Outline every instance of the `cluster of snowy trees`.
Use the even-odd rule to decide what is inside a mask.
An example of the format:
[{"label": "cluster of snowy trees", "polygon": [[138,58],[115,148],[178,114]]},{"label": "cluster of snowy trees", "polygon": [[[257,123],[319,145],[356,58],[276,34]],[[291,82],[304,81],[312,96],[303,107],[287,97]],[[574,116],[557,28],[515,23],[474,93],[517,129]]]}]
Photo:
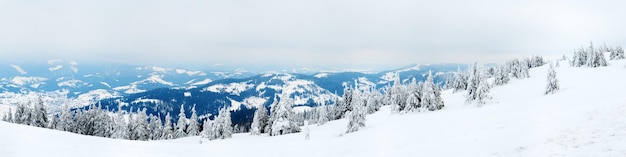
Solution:
[{"label": "cluster of snowy trees", "polygon": [[432,72],[429,71],[428,75],[426,80],[422,82],[417,82],[414,77],[409,84],[404,85],[400,83],[399,76],[396,76],[393,86],[386,88],[384,97],[382,101],[383,105],[391,105],[392,112],[409,112],[432,111],[438,110],[444,108],[444,103],[441,97],[441,87],[435,83],[433,77]]},{"label": "cluster of snowy trees", "polygon": [[[454,93],[463,91],[467,92],[466,97],[466,103],[471,104],[475,103],[479,106],[485,104],[487,100],[491,99],[490,91],[493,86],[498,86],[506,84],[510,81],[512,77],[517,79],[521,79],[530,77],[529,73],[529,69],[545,65],[547,62],[540,56],[533,56],[528,58],[514,59],[508,61],[502,65],[498,65],[488,68],[484,68],[484,66],[478,63],[471,65],[464,71],[459,67],[452,80],[448,80],[446,83],[448,88],[452,88]],[[493,82],[488,81],[489,78],[493,78]]]},{"label": "cluster of snowy trees", "polygon": [[188,120],[182,104],[178,122],[174,124],[169,113],[166,114],[164,124],[162,121],[160,115],[146,115],[146,109],[138,110],[134,113],[127,113],[120,109],[117,113],[113,113],[101,108],[100,105],[91,105],[87,107],[79,109],[72,109],[65,104],[59,113],[49,114],[48,113],[40,97],[36,103],[27,105],[19,104],[14,114],[11,110],[1,120],[14,123],[54,129],[87,135],[119,139],[138,140],[160,140],[202,135],[204,137],[211,139],[223,139],[232,137],[233,129],[231,125],[230,111],[223,109],[220,110],[220,114],[214,120],[206,119],[202,127],[198,124],[199,119],[194,106],[191,111],[192,115]]},{"label": "cluster of snowy trees", "polygon": [[14,114],[11,109],[3,116],[2,120],[4,121],[33,126],[38,127],[46,128],[55,127],[56,123],[51,123],[50,119],[55,119],[48,116],[46,107],[44,105],[42,98],[39,96],[35,102],[30,101],[25,104],[18,104]]},{"label": "cluster of snowy trees", "polygon": [[598,67],[609,66],[604,55],[605,52],[611,52],[611,59],[618,59],[623,58],[624,55],[621,47],[613,48],[609,48],[605,46],[600,48],[595,48],[591,42],[589,48],[581,48],[575,51],[573,56],[569,64],[574,67],[591,67],[593,68]]}]

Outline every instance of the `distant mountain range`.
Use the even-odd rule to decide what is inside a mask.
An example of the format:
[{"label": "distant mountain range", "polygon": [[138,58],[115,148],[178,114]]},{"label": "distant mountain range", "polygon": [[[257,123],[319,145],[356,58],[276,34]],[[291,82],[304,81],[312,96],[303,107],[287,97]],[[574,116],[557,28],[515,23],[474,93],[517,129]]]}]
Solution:
[{"label": "distant mountain range", "polygon": [[268,106],[273,102],[274,96],[286,91],[295,101],[294,106],[296,110],[302,110],[318,105],[331,102],[342,95],[344,87],[358,85],[362,88],[375,87],[379,89],[392,83],[395,73],[399,73],[400,78],[405,82],[411,79],[424,80],[428,71],[432,71],[436,82],[441,82],[459,67],[463,68],[467,65],[453,64],[424,65],[416,64],[397,69],[374,73],[350,72],[321,72],[306,74],[273,72],[265,73],[190,70],[178,68],[166,68],[154,66],[137,66],[118,64],[109,64],[95,65],[81,64],[72,61],[50,60],[47,64],[31,65],[21,65],[11,64],[0,67],[0,104],[14,105],[20,101],[38,96],[42,97],[52,109],[56,108],[66,102],[76,107],[84,106],[100,102],[104,107],[114,111],[120,106],[127,111],[145,108],[149,114],[159,114],[163,115],[168,112],[176,119],[182,103],[188,112],[195,104],[198,114],[202,117],[209,117],[217,113],[219,108],[228,107],[234,111],[242,111],[241,115],[233,113],[233,121],[243,123],[249,118],[245,112],[257,106]]}]

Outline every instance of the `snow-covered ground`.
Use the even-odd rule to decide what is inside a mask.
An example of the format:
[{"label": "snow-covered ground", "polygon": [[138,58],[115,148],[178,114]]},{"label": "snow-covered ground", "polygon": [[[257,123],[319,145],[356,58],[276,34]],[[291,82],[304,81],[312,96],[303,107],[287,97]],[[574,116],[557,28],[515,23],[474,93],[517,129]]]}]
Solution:
[{"label": "snow-covered ground", "polygon": [[546,84],[547,65],[530,70],[530,78],[519,80],[513,79],[509,84],[493,88],[492,92],[493,100],[482,107],[464,104],[463,93],[442,92],[446,106],[443,110],[432,112],[392,114],[388,107],[384,107],[378,112],[367,116],[366,127],[358,132],[344,134],[347,122],[345,119],[330,122],[322,126],[310,125],[311,140],[305,140],[304,135],[300,133],[274,137],[243,134],[235,134],[232,139],[208,141],[197,137],[192,137],[167,141],[128,141],[78,135],[70,133],[0,122],[0,156],[48,156],[52,157],[85,156],[95,157],[104,156],[221,156],[270,156],[274,157],[287,156],[400,156],[626,156],[626,96],[623,91],[626,87],[626,61],[610,61],[611,66],[598,68],[569,68],[566,62],[561,62],[561,67],[556,68],[561,90],[552,95],[543,95]]}]

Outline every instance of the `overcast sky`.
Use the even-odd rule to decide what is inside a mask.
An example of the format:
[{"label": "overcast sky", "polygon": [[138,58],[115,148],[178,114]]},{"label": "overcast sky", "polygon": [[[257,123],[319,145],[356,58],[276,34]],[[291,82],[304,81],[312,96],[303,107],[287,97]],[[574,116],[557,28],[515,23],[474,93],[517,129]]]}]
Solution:
[{"label": "overcast sky", "polygon": [[342,67],[401,66],[413,63],[444,63],[499,62],[508,58],[537,54],[547,56],[569,55],[573,50],[592,40],[598,44],[617,45],[626,45],[626,0],[558,0],[515,1],[491,0],[438,0],[434,1],[406,0],[180,0],[103,0],[99,1],[69,0],[0,0],[0,62],[27,62],[54,58],[139,64],[176,65],[256,65],[260,66],[275,65],[321,66]]}]

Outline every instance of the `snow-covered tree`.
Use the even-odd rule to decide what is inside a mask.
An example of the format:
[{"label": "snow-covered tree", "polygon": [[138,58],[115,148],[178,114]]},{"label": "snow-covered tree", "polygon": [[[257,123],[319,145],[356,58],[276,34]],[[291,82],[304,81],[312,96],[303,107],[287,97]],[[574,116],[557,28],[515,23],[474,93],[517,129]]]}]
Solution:
[{"label": "snow-covered tree", "polygon": [[14,116],[14,122],[17,124],[23,124],[28,125],[30,122],[30,113],[31,113],[29,108],[25,105],[21,103],[19,103],[16,108],[16,110]]},{"label": "snow-covered tree", "polygon": [[552,94],[559,90],[560,89],[559,85],[559,81],[556,77],[556,72],[553,65],[551,63],[549,70],[548,68],[547,83],[546,90],[544,94]]},{"label": "snow-covered tree", "polygon": [[309,140],[310,138],[310,131],[308,121],[304,121],[304,130],[305,140]]},{"label": "snow-covered tree", "polygon": [[507,68],[506,68],[502,66],[499,66],[495,68],[496,72],[495,71],[494,85],[502,85],[507,84],[510,80],[509,76],[509,72],[508,72]]},{"label": "snow-covered tree", "polygon": [[55,114],[50,114],[48,117],[48,121],[47,128],[52,129],[57,129],[58,126],[57,126],[59,119],[57,115]]},{"label": "snow-covered tree", "polygon": [[202,128],[203,126],[203,129],[201,133],[202,137],[205,138],[214,139],[214,137],[216,137],[214,133],[215,129],[213,125],[213,121],[207,118],[204,122]]},{"label": "snow-covered tree", "polygon": [[111,136],[112,138],[117,139],[129,139],[128,125],[125,118],[122,109],[121,111],[121,107],[119,107],[117,112],[114,118],[114,124],[113,132]]},{"label": "snow-covered tree", "polygon": [[347,126],[347,130],[346,133],[349,133],[357,131],[361,128],[366,126],[365,125],[366,118],[365,116],[364,107],[361,101],[357,101],[351,104],[353,109],[349,112],[349,122]]},{"label": "snow-covered tree", "polygon": [[32,115],[30,124],[33,126],[40,127],[46,127],[48,124],[48,116],[47,111],[44,105],[44,103],[41,97],[38,97],[37,102],[34,104],[33,109],[31,115]]},{"label": "snow-covered tree", "polygon": [[258,107],[254,114],[253,121],[251,125],[251,131],[250,131],[252,135],[258,135],[262,133],[264,133],[264,129],[267,125],[268,117],[267,113],[267,109],[262,105]]},{"label": "snow-covered tree", "polygon": [[161,137],[161,139],[173,139],[174,137],[174,130],[173,125],[171,119],[173,118],[169,115],[171,114],[168,112],[165,117],[165,121]]},{"label": "snow-covered tree", "polygon": [[138,140],[147,141],[149,138],[148,121],[147,123],[148,118],[146,114],[146,109],[144,108],[138,113],[137,118],[133,119],[136,121],[135,124],[136,125],[134,131],[135,131],[134,135],[135,135],[134,139]]},{"label": "snow-covered tree", "polygon": [[610,51],[610,59],[612,60],[616,60],[625,59],[626,57],[624,53],[623,47],[619,46],[615,48]]},{"label": "snow-covered tree", "polygon": [[330,121],[329,116],[329,107],[328,105],[324,105],[322,106],[321,106],[317,108],[319,112],[317,113],[319,114],[318,125],[322,125],[329,121]]},{"label": "snow-covered tree", "polygon": [[466,90],[467,88],[467,74],[462,71],[461,71],[460,67],[457,67],[457,71],[458,72],[454,73],[454,79],[452,84],[453,92],[455,92],[455,93],[459,91]]},{"label": "snow-covered tree", "polygon": [[161,139],[163,128],[161,120],[159,117],[152,115],[150,117],[150,121],[148,125],[149,139],[152,140],[157,140]]},{"label": "snow-covered tree", "polygon": [[4,114],[6,115],[4,115],[2,120],[8,122],[13,123],[13,115],[12,110],[13,109],[9,108],[9,111]]},{"label": "snow-covered tree", "polygon": [[475,102],[480,106],[481,106],[487,102],[485,101],[491,99],[490,92],[491,87],[489,83],[488,82],[481,64],[475,63],[470,69],[470,77],[469,77],[467,93],[466,98],[466,103],[470,104],[474,102]]},{"label": "snow-covered tree", "polygon": [[75,124],[73,118],[72,119],[73,114],[70,109],[68,105],[68,104],[65,103],[62,107],[61,111],[60,112],[60,117],[57,129],[63,131],[70,131],[74,130],[71,128],[75,128]]},{"label": "snow-covered tree", "polygon": [[187,135],[185,131],[186,129],[187,123],[186,125],[187,121],[186,115],[184,109],[184,104],[182,104],[180,108],[179,118],[177,122],[174,134],[174,138],[179,138],[186,137]]},{"label": "snow-covered tree", "polygon": [[231,138],[233,133],[233,129],[232,124],[230,112],[227,108],[223,108],[219,110],[219,114],[216,119],[215,117],[215,122],[212,129],[213,131],[213,139],[224,139]]},{"label": "snow-covered tree", "polygon": [[281,99],[276,106],[276,108],[273,113],[270,113],[270,121],[272,121],[272,125],[269,131],[270,136],[274,136],[293,133],[299,132],[300,130],[298,126],[295,121],[295,114],[292,109],[293,101],[289,96],[289,95],[283,92]]},{"label": "snow-covered tree", "polygon": [[441,89],[434,83],[434,79],[431,71],[429,71],[427,79],[423,84],[421,90],[421,101],[419,101],[421,107],[427,110],[432,111],[438,110],[443,108],[444,107],[444,103],[441,97]]},{"label": "snow-covered tree", "polygon": [[197,136],[199,134],[200,126],[198,122],[198,117],[195,108],[195,104],[192,108],[192,114],[189,120],[189,125],[187,129],[187,132],[188,136]]}]

